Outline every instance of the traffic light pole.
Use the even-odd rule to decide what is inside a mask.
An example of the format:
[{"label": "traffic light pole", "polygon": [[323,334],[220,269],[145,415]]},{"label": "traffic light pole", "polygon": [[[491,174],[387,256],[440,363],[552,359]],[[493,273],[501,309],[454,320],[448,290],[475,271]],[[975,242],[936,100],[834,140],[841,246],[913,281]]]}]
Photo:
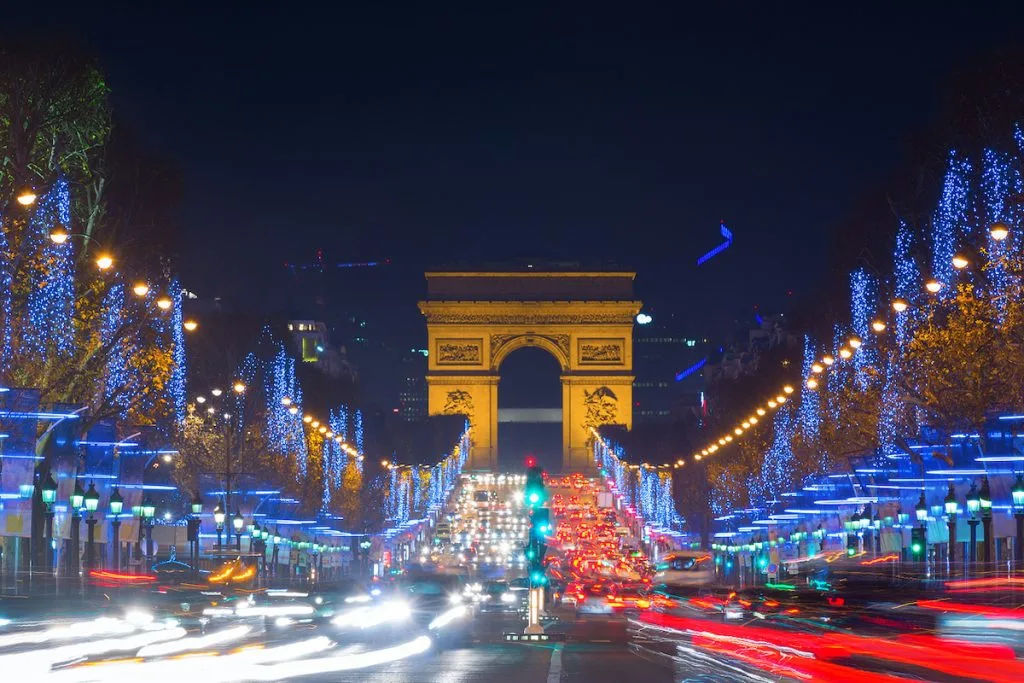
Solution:
[{"label": "traffic light pole", "polygon": [[523,633],[527,635],[544,634],[544,628],[540,623],[540,615],[544,602],[544,589],[542,586],[531,587],[529,596],[528,623]]},{"label": "traffic light pole", "polygon": [[544,557],[546,550],[546,539],[552,528],[550,510],[542,507],[548,498],[542,469],[536,466],[536,461],[532,457],[527,459],[527,475],[524,496],[526,504],[530,509],[530,533],[526,553],[528,560],[529,581],[528,622],[524,631],[524,635],[539,635],[544,633],[544,629],[540,622],[540,616],[544,606],[544,586],[547,580],[544,563]]}]

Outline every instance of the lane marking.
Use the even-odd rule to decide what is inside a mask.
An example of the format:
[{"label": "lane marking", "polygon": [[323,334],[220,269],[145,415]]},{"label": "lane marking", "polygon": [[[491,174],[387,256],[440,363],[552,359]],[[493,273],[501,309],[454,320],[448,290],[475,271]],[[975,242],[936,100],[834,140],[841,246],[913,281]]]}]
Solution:
[{"label": "lane marking", "polygon": [[560,683],[562,663],[562,653],[563,643],[557,643],[553,649],[547,679],[547,683]]}]

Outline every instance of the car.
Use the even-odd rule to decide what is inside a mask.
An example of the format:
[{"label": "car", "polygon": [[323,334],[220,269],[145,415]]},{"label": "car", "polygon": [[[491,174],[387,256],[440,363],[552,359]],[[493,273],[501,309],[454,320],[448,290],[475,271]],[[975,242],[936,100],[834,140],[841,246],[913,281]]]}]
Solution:
[{"label": "car", "polygon": [[426,630],[440,641],[446,643],[468,639],[472,616],[472,610],[465,597],[465,582],[463,576],[444,574],[421,574],[406,577],[399,582],[394,597],[408,607],[412,623],[416,628]]},{"label": "car", "polygon": [[480,613],[518,613],[521,609],[521,602],[520,595],[512,591],[507,581],[488,581],[483,586],[479,607]]},{"label": "car", "polygon": [[615,611],[613,602],[611,600],[612,588],[609,584],[601,583],[588,584],[581,592],[577,594],[576,611],[577,616],[585,614],[611,614]]}]

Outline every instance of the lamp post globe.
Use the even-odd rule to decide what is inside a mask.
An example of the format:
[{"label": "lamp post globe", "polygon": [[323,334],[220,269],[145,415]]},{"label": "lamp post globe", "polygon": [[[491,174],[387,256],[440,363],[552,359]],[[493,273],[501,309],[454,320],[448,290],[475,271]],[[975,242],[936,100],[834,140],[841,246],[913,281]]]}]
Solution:
[{"label": "lamp post globe", "polygon": [[41,493],[42,502],[48,506],[52,506],[56,500],[57,488],[57,484],[53,477],[52,473],[48,473],[46,480],[42,484],[40,489]]},{"label": "lamp post globe", "polygon": [[214,510],[213,514],[215,523],[218,529],[223,529],[226,516],[223,506],[219,502]]},{"label": "lamp post globe", "polygon": [[240,533],[244,527],[244,519],[241,514],[237,509],[233,517],[232,522],[233,527],[236,533]]},{"label": "lamp post globe", "polygon": [[94,484],[91,482],[88,490],[84,496],[84,502],[86,510],[91,514],[95,512],[98,508],[99,502],[99,495],[95,488]]},{"label": "lamp post globe", "polygon": [[1012,504],[1016,525],[1016,531],[1014,543],[1014,561],[1018,571],[1024,564],[1024,475],[1018,474],[1014,485],[1011,491]]},{"label": "lamp post globe", "polygon": [[919,523],[923,524],[928,519],[928,508],[925,499],[924,493],[922,492],[918,503],[915,509],[916,518]]},{"label": "lamp post globe", "polygon": [[69,500],[72,511],[75,515],[83,507],[85,494],[79,482],[76,480],[74,488]]},{"label": "lamp post globe", "polygon": [[1014,513],[1016,515],[1024,514],[1024,475],[1018,474],[1014,485],[1011,491],[1012,504]]},{"label": "lamp post globe", "polygon": [[124,502],[123,498],[119,492],[119,489],[115,487],[110,497],[109,504],[109,510],[111,515],[116,517],[116,516],[120,515],[123,509]]},{"label": "lamp post globe", "polygon": [[992,512],[992,499],[989,481],[987,476],[983,477],[981,488],[978,495],[982,516],[991,516]]},{"label": "lamp post globe", "polygon": [[958,508],[958,504],[955,495],[954,487],[953,483],[950,482],[947,496],[944,500],[944,510],[946,515],[952,518],[957,514]]},{"label": "lamp post globe", "polygon": [[980,508],[980,501],[976,485],[972,482],[971,488],[968,492],[966,499],[968,511],[972,518],[977,514]]},{"label": "lamp post globe", "polygon": [[143,518],[148,521],[151,521],[155,515],[156,507],[152,499],[147,496],[143,501],[141,508],[141,513]]},{"label": "lamp post globe", "polygon": [[199,495],[196,494],[191,503],[190,507],[192,515],[201,515],[203,507],[203,503]]}]

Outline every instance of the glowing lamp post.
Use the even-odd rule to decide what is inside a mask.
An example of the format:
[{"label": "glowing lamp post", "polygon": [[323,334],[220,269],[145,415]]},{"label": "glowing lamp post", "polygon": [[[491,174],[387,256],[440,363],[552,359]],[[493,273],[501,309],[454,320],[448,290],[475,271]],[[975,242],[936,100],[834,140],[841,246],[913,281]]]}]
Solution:
[{"label": "glowing lamp post", "polygon": [[958,505],[955,494],[954,483],[949,483],[948,492],[944,502],[944,510],[947,517],[948,533],[948,561],[951,574],[955,565],[955,550],[957,543],[957,517]]},{"label": "glowing lamp post", "polygon": [[86,569],[93,569],[95,566],[95,528],[97,521],[94,514],[98,508],[99,502],[99,495],[95,488],[94,484],[90,481],[90,486],[84,497],[84,503],[88,516],[86,521],[87,527],[86,563]]},{"label": "glowing lamp post", "polygon": [[213,514],[217,532],[217,545],[218,551],[222,546],[222,534],[224,530],[224,525],[226,516],[225,514],[223,505],[219,502],[215,508]]},{"label": "glowing lamp post", "polygon": [[67,567],[70,576],[77,576],[79,572],[80,540],[81,511],[84,504],[85,493],[77,479],[74,488],[69,500],[72,515],[71,519],[70,536],[70,543],[71,551],[68,558]]},{"label": "glowing lamp post", "polygon": [[47,571],[53,571],[53,523],[54,515],[53,506],[56,500],[57,492],[57,484],[50,471],[40,487],[40,498],[45,507],[45,534],[46,550],[44,562],[44,566]]},{"label": "glowing lamp post", "polygon": [[109,504],[109,513],[112,518],[111,524],[112,530],[112,564],[115,571],[120,571],[120,521],[119,517],[122,512],[124,503],[123,498],[119,492],[119,489],[115,487],[110,497]]},{"label": "glowing lamp post", "polygon": [[151,498],[147,496],[144,500],[141,507],[141,514],[146,533],[146,556],[148,565],[152,563],[154,553],[152,537],[152,531],[155,521],[155,512],[156,508]]},{"label": "glowing lamp post", "polygon": [[977,559],[977,526],[979,522],[977,515],[980,509],[980,501],[976,485],[972,482],[971,487],[966,497],[967,509],[970,516],[968,523],[970,530],[969,563],[974,564]]},{"label": "glowing lamp post", "polygon": [[979,494],[979,502],[981,511],[983,531],[983,562],[987,564],[993,562],[992,543],[992,504],[991,493],[987,474],[983,479]]},{"label": "glowing lamp post", "polygon": [[244,519],[239,510],[236,509],[236,512],[232,520],[232,524],[236,537],[236,551],[240,553],[241,551],[241,533],[244,527]]},{"label": "glowing lamp post", "polygon": [[1011,491],[1012,503],[1013,511],[1016,523],[1016,530],[1014,554],[1015,554],[1015,565],[1019,570],[1024,563],[1024,475],[1018,474],[1014,485]]}]

